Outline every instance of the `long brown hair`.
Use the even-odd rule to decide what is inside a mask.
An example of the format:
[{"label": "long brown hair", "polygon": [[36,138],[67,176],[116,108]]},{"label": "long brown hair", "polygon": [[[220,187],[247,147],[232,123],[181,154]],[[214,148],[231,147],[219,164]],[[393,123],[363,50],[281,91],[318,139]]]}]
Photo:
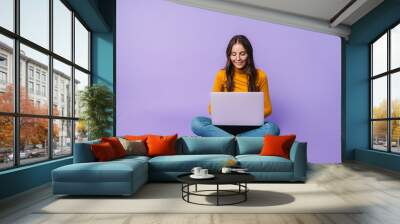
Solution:
[{"label": "long brown hair", "polygon": [[251,44],[247,37],[243,35],[237,35],[233,37],[232,37],[227,47],[226,52],[227,61],[225,67],[226,75],[227,77],[226,90],[230,92],[233,91],[233,87],[234,85],[233,81],[234,75],[234,66],[232,62],[231,61],[230,57],[233,45],[235,44],[239,44],[243,45],[244,49],[245,49],[248,56],[247,59],[246,64],[243,70],[248,76],[248,91],[251,92],[255,92],[259,91],[256,85],[257,75],[258,77],[253,57],[253,49]]}]

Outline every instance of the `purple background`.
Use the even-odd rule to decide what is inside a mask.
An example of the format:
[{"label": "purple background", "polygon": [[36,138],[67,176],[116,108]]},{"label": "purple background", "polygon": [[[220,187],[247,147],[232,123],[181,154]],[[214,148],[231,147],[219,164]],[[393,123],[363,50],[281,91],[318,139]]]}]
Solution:
[{"label": "purple background", "polygon": [[338,37],[250,19],[181,5],[166,1],[154,0],[117,0],[117,135],[150,133],[168,135],[176,133],[180,135],[192,135],[190,124],[193,117],[201,115],[208,115],[207,110],[209,95],[217,71],[224,66],[226,45],[233,35],[244,34],[249,38],[253,46],[256,65],[267,73],[272,104],[272,116],[268,118],[277,123],[281,129],[281,134],[295,133],[298,141],[308,141],[308,160],[314,163],[339,163],[341,159],[341,43]]}]

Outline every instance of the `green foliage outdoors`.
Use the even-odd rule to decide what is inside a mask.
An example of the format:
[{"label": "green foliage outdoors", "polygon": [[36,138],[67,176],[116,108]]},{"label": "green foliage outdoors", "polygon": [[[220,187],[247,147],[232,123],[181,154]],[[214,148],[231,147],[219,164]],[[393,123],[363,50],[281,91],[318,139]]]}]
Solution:
[{"label": "green foliage outdoors", "polygon": [[85,88],[80,94],[80,105],[79,105],[82,109],[82,118],[87,126],[88,130],[88,134],[89,140],[91,140],[111,135],[106,131],[112,127],[113,121],[112,122],[113,112],[113,94],[107,86],[99,84],[95,84]]}]

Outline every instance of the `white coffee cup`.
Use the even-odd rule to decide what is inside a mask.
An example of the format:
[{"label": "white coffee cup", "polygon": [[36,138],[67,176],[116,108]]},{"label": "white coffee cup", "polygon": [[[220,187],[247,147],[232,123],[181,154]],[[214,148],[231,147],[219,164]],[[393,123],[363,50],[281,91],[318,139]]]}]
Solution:
[{"label": "white coffee cup", "polygon": [[229,173],[233,170],[231,168],[227,167],[222,167],[222,168],[221,172],[224,173]]},{"label": "white coffee cup", "polygon": [[201,175],[200,171],[202,170],[202,167],[196,167],[192,168],[191,172],[195,175],[199,176],[200,175]]},{"label": "white coffee cup", "polygon": [[200,176],[207,176],[208,174],[208,169],[201,169],[200,172]]}]

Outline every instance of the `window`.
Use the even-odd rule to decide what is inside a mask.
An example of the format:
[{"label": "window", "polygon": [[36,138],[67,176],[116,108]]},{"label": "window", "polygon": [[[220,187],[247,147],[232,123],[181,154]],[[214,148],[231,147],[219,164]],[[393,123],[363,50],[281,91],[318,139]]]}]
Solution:
[{"label": "window", "polygon": [[[64,103],[64,95],[71,95],[72,93],[70,89],[65,89],[66,82],[67,83],[72,83],[72,70],[71,66],[69,66],[55,59],[54,58],[53,63],[54,67],[53,72],[54,81],[53,86],[53,90],[55,94],[53,96],[53,103],[58,105],[59,101],[58,103],[59,91],[61,95],[60,98],[61,102]],[[66,109],[65,114],[63,112],[63,116],[73,117],[72,116],[72,107],[71,109],[70,107]],[[53,110],[53,114],[58,114],[60,113],[59,109],[55,109],[57,110]],[[72,104],[73,103],[68,101],[72,100],[73,99],[67,99],[68,104]]]},{"label": "window", "polygon": [[31,80],[35,79],[34,78],[34,74],[33,67],[31,66],[29,66],[29,71],[28,72],[30,81]]},{"label": "window", "polygon": [[89,33],[87,30],[80,21],[76,18],[75,19],[75,41],[76,39],[75,46],[75,63],[86,69],[89,69]]},{"label": "window", "polygon": [[28,83],[28,87],[29,91],[28,89],[29,94],[33,94],[34,92],[34,85],[32,81],[29,81]]},{"label": "window", "polygon": [[46,97],[46,86],[43,86],[42,84],[42,96]]},{"label": "window", "polygon": [[49,13],[44,13],[49,11],[49,0],[34,0],[36,1],[28,0],[20,0],[20,32],[22,36],[43,47],[47,49],[49,48]]},{"label": "window", "polygon": [[76,70],[75,73],[75,114],[76,117],[79,117],[81,113],[81,109],[79,106],[80,98],[80,94],[89,84],[89,75],[80,71]]},{"label": "window", "polygon": [[0,131],[0,136],[3,136],[0,140],[0,169],[4,169],[13,167],[14,165],[14,140],[13,142],[14,136],[14,126],[13,117],[11,116],[6,116],[0,115],[0,122],[1,126]]},{"label": "window", "polygon": [[[36,72],[36,80],[39,81],[40,81],[40,70],[37,69]],[[43,56],[43,55],[42,54],[42,56]]]},{"label": "window", "polygon": [[0,3],[0,7],[1,11],[0,16],[0,26],[11,31],[14,31],[14,25],[13,21],[14,13],[14,0],[1,0]]},{"label": "window", "polygon": [[40,84],[36,84],[36,95],[40,95]]},{"label": "window", "polygon": [[0,67],[4,67],[3,68],[7,67],[7,60],[6,56],[0,55]]},{"label": "window", "polygon": [[400,153],[400,68],[400,23],[398,25],[388,30],[370,45],[371,59],[371,73],[370,77],[371,87],[371,144],[371,149],[395,153]]},{"label": "window", "polygon": [[5,92],[6,91],[7,79],[7,56],[3,54],[0,53],[0,90],[1,92]]},{"label": "window", "polygon": [[54,38],[54,52],[71,61],[71,55],[72,41],[71,43],[72,35],[72,25],[71,21],[72,17],[72,12],[59,0],[53,0],[53,13],[54,19],[53,17],[54,28],[53,32]]},{"label": "window", "polygon": [[[90,67],[90,32],[87,27],[77,16],[66,1],[58,0],[0,0],[0,26],[5,29],[0,29],[0,166],[0,170],[8,169],[61,157],[72,155],[74,142],[78,139],[82,140],[87,139],[86,125],[79,121],[79,114],[74,107],[79,99],[75,94],[80,91],[82,86],[88,86],[91,74]],[[15,88],[15,77],[19,80],[19,87]],[[13,70],[18,65],[18,74]],[[19,62],[13,59],[19,57]],[[14,21],[20,22],[14,25]],[[20,91],[16,95],[15,90]],[[2,86],[5,82],[6,86]]]},{"label": "window", "polygon": [[5,72],[1,71],[0,72],[0,84],[5,85],[7,84],[7,74]]},{"label": "window", "polygon": [[[0,33],[0,112],[13,112],[14,108],[14,84],[12,83],[13,71],[13,67],[9,65],[12,60],[13,56],[14,45],[12,39],[5,36]],[[2,146],[0,142],[0,152]],[[2,15],[0,15],[0,20],[2,19]],[[0,3],[1,8],[2,3]],[[1,164],[1,159],[0,163]],[[1,165],[0,167],[1,170]]]}]

